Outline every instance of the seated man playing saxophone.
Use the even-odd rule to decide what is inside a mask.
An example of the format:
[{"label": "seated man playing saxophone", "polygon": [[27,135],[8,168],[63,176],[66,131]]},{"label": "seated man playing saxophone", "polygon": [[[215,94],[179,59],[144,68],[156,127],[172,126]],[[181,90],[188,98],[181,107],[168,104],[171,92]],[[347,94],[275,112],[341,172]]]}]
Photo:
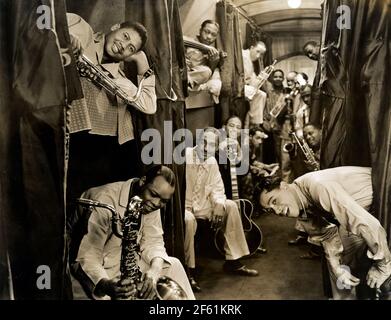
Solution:
[{"label": "seated man playing saxophone", "polygon": [[[72,221],[68,220],[68,233],[70,237],[70,263],[72,272],[83,287],[88,296],[98,300],[119,299],[152,299],[158,294],[156,285],[162,275],[174,279],[172,283],[180,285],[168,287],[166,291],[172,291],[175,295],[169,299],[195,299],[184,269],[179,260],[167,255],[164,245],[160,211],[171,198],[175,190],[175,176],[170,168],[163,166],[154,166],[148,170],[141,179],[136,178],[121,182],[112,183],[90,189],[83,193],[78,202],[82,210],[76,211]],[[133,242],[129,242],[129,234],[125,231],[123,219],[129,215],[131,202],[135,196],[139,197],[141,208],[137,211],[140,216],[137,224],[130,224],[130,231],[136,230],[137,234]],[[113,223],[113,211],[119,215],[122,232],[122,240],[117,234],[117,224]],[[123,253],[124,244],[128,244],[133,255]],[[137,273],[128,271],[131,266]],[[174,287],[179,290],[168,290]],[[108,206],[114,209],[109,211]]]}]

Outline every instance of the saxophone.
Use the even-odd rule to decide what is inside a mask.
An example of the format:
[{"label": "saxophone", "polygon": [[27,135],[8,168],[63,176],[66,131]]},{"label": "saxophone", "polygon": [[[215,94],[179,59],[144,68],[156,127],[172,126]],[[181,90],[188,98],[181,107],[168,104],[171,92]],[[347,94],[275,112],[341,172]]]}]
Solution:
[{"label": "saxophone", "polygon": [[[142,203],[142,199],[137,196],[133,196],[129,202],[128,207],[122,220],[122,227],[121,260],[120,266],[121,280],[132,280],[136,287],[141,281],[142,273],[137,263],[138,248],[137,239],[140,226]],[[132,298],[136,300],[136,297]]]},{"label": "saxophone", "polygon": [[[303,153],[307,161],[312,168],[314,168],[314,172],[320,170],[320,166],[317,160],[313,151],[309,146],[304,139],[299,139],[296,134],[297,133],[291,132],[290,134],[293,138],[295,142],[299,147]],[[293,151],[295,147],[295,143],[288,143],[284,145],[283,150],[285,152],[289,152]]]},{"label": "saxophone", "polygon": [[[115,236],[122,239],[121,247],[120,276],[121,280],[126,279],[132,280],[136,285],[141,282],[142,273],[137,263],[137,256],[139,249],[137,242],[138,233],[140,221],[140,217],[142,208],[142,201],[140,197],[134,196],[130,201],[127,209],[123,218],[121,219],[120,215],[112,205],[105,204],[94,200],[82,198],[77,199],[77,203],[87,208],[90,214],[95,206],[109,210],[112,214],[111,221],[112,230]],[[187,296],[182,287],[175,281],[169,277],[165,276],[161,276],[157,281],[155,288],[157,299],[162,300],[186,300]],[[139,299],[135,295],[132,300]]]},{"label": "saxophone", "polygon": [[140,82],[136,92],[135,96],[131,97],[118,85],[115,82],[115,81],[106,74],[87,57],[83,54],[81,54],[76,62],[76,65],[81,76],[86,78],[97,85],[101,87],[108,92],[113,95],[118,97],[122,100],[127,104],[132,104],[140,99],[145,79],[153,74],[152,68],[148,69],[144,74]]}]

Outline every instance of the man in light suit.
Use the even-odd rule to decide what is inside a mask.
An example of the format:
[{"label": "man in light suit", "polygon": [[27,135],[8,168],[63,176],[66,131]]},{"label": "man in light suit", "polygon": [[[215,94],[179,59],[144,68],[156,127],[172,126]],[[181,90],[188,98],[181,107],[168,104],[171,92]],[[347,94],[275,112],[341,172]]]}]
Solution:
[{"label": "man in light suit", "polygon": [[260,80],[257,76],[255,72],[253,63],[258,62],[262,58],[266,51],[266,47],[262,40],[249,47],[249,49],[243,50],[243,59],[245,78],[245,98],[249,101],[250,107],[249,111],[247,115],[248,121],[246,120],[245,122],[250,124],[245,128],[261,126],[263,123],[263,114],[265,107],[267,94],[258,88],[258,84]]},{"label": "man in light suit", "polygon": [[299,218],[300,224],[309,235],[309,242],[323,247],[328,264],[333,299],[343,299],[368,298],[370,289],[379,288],[391,276],[391,255],[387,243],[387,235],[379,221],[368,212],[373,200],[372,189],[371,168],[347,166],[312,172],[298,178],[291,185],[274,178],[265,178],[259,185],[259,202],[264,209],[269,210],[278,215]]},{"label": "man in light suit", "polygon": [[[168,256],[165,249],[163,238],[163,233],[160,215],[160,210],[171,198],[175,189],[175,176],[171,169],[164,166],[155,166],[150,169],[142,179],[135,178],[124,182],[117,182],[90,189],[82,194],[81,199],[93,200],[105,205],[111,205],[122,219],[132,197],[137,195],[142,199],[141,220],[137,241],[139,247],[137,263],[142,273],[141,282],[137,288],[137,297],[141,299],[151,299],[156,295],[155,286],[159,277],[165,275],[177,281],[186,293],[189,299],[195,299],[185,271],[178,259]],[[74,274],[85,290],[87,295],[95,299],[127,299],[136,293],[136,286],[128,280],[119,281],[121,258],[121,239],[116,236],[112,228],[112,212],[106,208],[94,206],[88,220],[88,227],[85,234],[80,237],[75,227],[70,228],[69,232],[74,243],[71,242],[71,259],[70,263]],[[81,238],[80,245],[76,242],[77,237]]]},{"label": "man in light suit", "polygon": [[219,131],[214,128],[205,128],[203,139],[195,148],[186,148],[186,178],[185,219],[185,252],[186,264],[189,269],[191,284],[194,290],[199,291],[200,288],[194,277],[195,260],[194,239],[197,228],[197,219],[209,220],[213,229],[222,228],[225,240],[224,249],[225,257],[224,270],[233,274],[247,276],[257,276],[259,271],[247,268],[239,259],[249,254],[249,251],[244,232],[240,213],[235,202],[226,198],[224,185],[216,159],[214,156],[218,147]]}]

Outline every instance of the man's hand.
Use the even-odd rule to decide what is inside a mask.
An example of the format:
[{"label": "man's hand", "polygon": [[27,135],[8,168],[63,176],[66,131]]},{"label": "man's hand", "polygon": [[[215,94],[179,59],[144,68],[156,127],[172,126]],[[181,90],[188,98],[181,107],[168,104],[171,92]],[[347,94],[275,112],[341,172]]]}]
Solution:
[{"label": "man's hand", "polygon": [[[354,276],[347,270],[345,268],[339,267],[335,273],[335,274],[337,278],[337,285],[340,290],[341,289],[345,288],[348,289],[348,288],[357,286],[360,282],[360,279],[359,279]],[[342,288],[339,287],[340,285]]]},{"label": "man's hand", "polygon": [[132,297],[136,296],[137,292],[136,287],[132,280],[120,280],[117,278],[109,280],[110,279],[102,279],[97,285],[95,289],[95,295],[100,296],[108,295],[114,300],[128,300]]},{"label": "man's hand", "polygon": [[210,49],[208,51],[209,61],[211,62],[215,62],[219,60],[220,59],[220,55],[218,50],[215,48],[214,47],[210,47]]},{"label": "man's hand", "polygon": [[224,214],[225,209],[223,204],[219,203],[216,203],[215,208],[214,206],[213,214],[211,218],[211,228],[214,230],[216,230],[222,227]]},{"label": "man's hand", "polygon": [[370,268],[367,274],[367,285],[371,288],[380,288],[380,287],[390,276],[391,271],[391,267],[390,266],[391,262],[385,263],[381,261],[379,261]]},{"label": "man's hand", "polygon": [[70,33],[70,38],[72,50],[74,55],[77,56],[82,54],[84,49],[81,42],[79,38],[71,34]]},{"label": "man's hand", "polygon": [[157,281],[161,273],[163,266],[164,261],[162,258],[156,257],[152,260],[151,265],[151,267],[144,273],[141,280],[142,286],[139,293],[139,298],[144,299],[150,300],[155,298],[156,294],[156,287]]},{"label": "man's hand", "polygon": [[140,75],[144,75],[144,74],[149,68],[150,67],[149,64],[146,54],[145,55],[144,51],[139,51],[129,57],[126,61],[128,62],[132,62],[133,61],[137,64],[138,74]]}]

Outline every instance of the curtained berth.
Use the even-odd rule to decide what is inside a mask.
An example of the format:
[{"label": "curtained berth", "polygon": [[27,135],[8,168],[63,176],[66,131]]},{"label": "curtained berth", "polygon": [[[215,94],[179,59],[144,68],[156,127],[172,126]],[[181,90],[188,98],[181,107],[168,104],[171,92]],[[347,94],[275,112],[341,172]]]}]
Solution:
[{"label": "curtained berth", "polygon": [[[321,162],[321,167],[326,168],[347,165],[371,166],[374,194],[373,213],[380,221],[387,231],[389,241],[391,245],[391,125],[390,76],[391,65],[390,16],[390,0],[355,0],[333,1],[324,1],[323,16],[322,47],[317,84],[320,90],[319,105],[320,110],[315,110],[315,114],[323,114],[323,130]],[[339,5],[347,5],[351,10],[351,29],[337,29],[337,21],[339,15],[335,14]]]},{"label": "curtained berth", "polygon": [[[172,121],[172,131],[185,128],[185,99],[187,87],[187,79],[182,30],[177,0],[164,0],[160,1],[148,0],[125,0],[126,14],[126,19],[141,22],[149,31],[148,40],[145,50],[151,64],[153,64],[156,77],[156,91],[158,100],[157,111],[154,115],[147,115],[139,113],[135,113],[137,131],[140,136],[144,129],[152,128],[156,129],[162,138],[161,143],[161,162],[169,166],[174,172],[177,178],[176,191],[172,200],[166,207],[162,214],[165,244],[168,254],[175,256],[184,264],[184,222],[185,166],[167,162],[163,157],[165,149],[172,154],[173,150],[181,142],[164,141],[164,121]],[[149,142],[140,142],[139,150]]]},{"label": "curtained berth", "polygon": [[[13,280],[12,286],[15,299],[64,299],[69,293],[64,289],[69,288],[66,265],[67,259],[65,228],[65,178],[66,172],[65,149],[65,119],[66,101],[72,96],[66,90],[65,61],[69,64],[71,57],[60,54],[66,52],[68,42],[62,30],[66,24],[64,1],[57,1],[55,7],[51,9],[51,16],[55,25],[51,23],[49,29],[38,29],[36,23],[38,15],[36,7],[43,5],[51,6],[52,1],[1,1],[1,40],[8,46],[1,46],[1,110],[0,114],[2,133],[0,138],[2,156],[1,169],[1,220],[6,224],[1,226],[5,233]],[[40,290],[37,286],[40,265],[50,267],[50,290]]]},{"label": "curtained berth", "polygon": [[237,9],[230,3],[224,0],[216,3],[216,20],[220,26],[220,34],[222,50],[226,52],[227,56],[221,68],[222,87],[220,97],[220,105],[216,115],[215,122],[218,127],[222,127],[223,123],[232,115],[236,115],[240,117],[243,123],[249,107],[245,104],[244,89],[244,71],[242,53],[242,41],[240,35],[239,15]]}]

